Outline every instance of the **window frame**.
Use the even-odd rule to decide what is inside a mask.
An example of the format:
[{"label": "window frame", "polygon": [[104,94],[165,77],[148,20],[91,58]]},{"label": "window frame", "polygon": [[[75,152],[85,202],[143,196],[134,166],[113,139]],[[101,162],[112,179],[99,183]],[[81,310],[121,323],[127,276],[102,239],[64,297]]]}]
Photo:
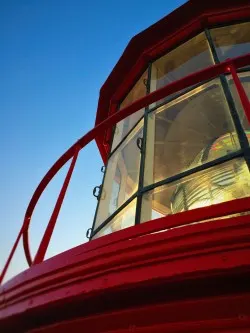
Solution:
[{"label": "window frame", "polygon": [[[97,212],[99,205],[99,200],[98,202],[91,232],[90,239],[93,237],[130,203],[136,198],[135,225],[141,223],[141,211],[143,195],[148,192],[162,185],[170,184],[175,181],[196,173],[224,163],[240,157],[244,158],[245,162],[250,170],[250,146],[246,134],[240,121],[234,101],[226,76],[228,74],[224,74],[219,76],[221,84],[237,134],[240,144],[240,149],[236,151],[224,156],[187,170],[144,187],[144,180],[146,157],[146,152],[148,124],[148,118],[151,112],[179,97],[199,86],[209,81],[200,82],[194,86],[191,86],[173,96],[166,96],[163,102],[153,107],[147,106],[144,110],[144,114],[136,123],[126,135],[112,151],[110,151],[107,162],[110,158],[122,144],[142,119],[144,119],[143,132],[143,139],[142,143],[140,164],[138,190],[113,213],[94,230]],[[148,77],[146,89],[146,95],[150,93],[152,68],[152,63],[196,36],[201,33],[204,33],[208,42],[208,46],[212,56],[215,65],[220,63],[211,35],[210,30],[212,29],[249,22],[250,20],[243,19],[245,20],[236,20],[229,22],[210,25],[204,28],[191,33],[188,37],[166,49],[151,61],[149,62],[147,67],[138,77],[140,78],[147,69],[148,73]],[[237,70],[237,72],[241,72],[250,71],[250,66]],[[110,143],[111,148],[114,136],[114,135],[114,129]],[[102,189],[105,177],[106,169],[103,178],[101,189]],[[121,103],[126,97],[128,94],[119,102]],[[135,81],[131,89],[136,85]],[[120,111],[118,107],[116,111]]]}]

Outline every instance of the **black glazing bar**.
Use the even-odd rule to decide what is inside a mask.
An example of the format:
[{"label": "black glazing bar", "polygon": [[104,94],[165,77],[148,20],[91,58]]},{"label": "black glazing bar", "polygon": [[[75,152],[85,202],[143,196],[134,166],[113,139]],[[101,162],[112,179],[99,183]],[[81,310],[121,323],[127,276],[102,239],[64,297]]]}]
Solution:
[{"label": "black glazing bar", "polygon": [[[240,120],[234,101],[233,97],[231,93],[227,78],[226,78],[224,74],[219,75],[222,87],[227,102],[234,125],[237,133],[241,148],[246,150],[249,146],[248,140],[245,132]],[[220,61],[212,38],[209,29],[205,29],[205,32],[209,45],[215,64],[218,64]],[[248,154],[245,153],[245,156],[248,166],[250,166],[250,155],[248,158]]]},{"label": "black glazing bar", "polygon": [[215,64],[218,64],[220,62],[219,59],[219,58],[216,51],[215,45],[214,45],[212,37],[210,33],[210,30],[206,28],[205,30],[205,34],[208,41],[208,43],[212,56],[213,59]]},{"label": "black glazing bar", "polygon": [[92,230],[91,237],[91,238],[97,234],[100,231],[113,219],[128,205],[137,197],[138,192],[136,192],[113,213],[103,222],[94,230]]},{"label": "black glazing bar", "polygon": [[241,73],[248,72],[250,71],[250,66],[248,66],[241,68],[237,69],[237,73]]},{"label": "black glazing bar", "polygon": [[182,179],[186,177],[196,173],[200,171],[204,171],[210,168],[224,163],[232,160],[239,157],[243,157],[245,152],[242,149],[235,152],[230,153],[224,156],[217,159],[203,164],[191,169],[189,169],[183,172],[165,179],[153,184],[147,186],[142,189],[142,193],[144,193],[155,189],[155,188],[160,186],[169,184]]},{"label": "black glazing bar", "polygon": [[[154,189],[161,186],[170,184],[174,182],[196,173],[200,171],[204,171],[212,167],[220,165],[224,163],[240,157],[244,156],[244,150],[238,150],[227,155],[219,158],[215,160],[208,162],[191,169],[187,170],[183,172],[160,181],[142,188],[140,193],[136,192],[125,202],[111,215],[94,230],[92,230],[91,237],[95,235],[113,219],[130,203],[138,196],[139,197],[145,193]],[[250,147],[248,150],[250,151]]]},{"label": "black glazing bar", "polygon": [[[148,107],[149,106],[145,107],[144,116],[143,138],[142,144],[141,155],[138,186],[138,193],[140,193],[141,193],[144,185],[144,176],[146,157],[146,148],[147,140],[148,120]],[[136,210],[135,219],[135,224],[139,224],[141,219],[142,199],[142,195],[140,194],[137,198]],[[151,80],[152,63],[149,63],[148,70],[147,86],[146,90],[146,94],[150,94]]]}]

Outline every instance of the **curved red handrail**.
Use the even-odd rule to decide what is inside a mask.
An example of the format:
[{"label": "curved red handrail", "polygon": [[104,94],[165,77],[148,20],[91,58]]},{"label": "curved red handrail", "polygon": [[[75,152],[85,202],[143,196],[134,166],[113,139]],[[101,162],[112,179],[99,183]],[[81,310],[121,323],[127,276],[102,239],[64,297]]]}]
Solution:
[{"label": "curved red handrail", "polygon": [[[75,155],[76,148],[78,152],[82,149],[104,131],[113,126],[120,121],[143,108],[167,96],[200,82],[212,79],[223,73],[230,72],[233,74],[233,80],[236,72],[232,69],[243,67],[250,64],[250,53],[233,59],[229,59],[219,64],[214,65],[195,73],[189,75],[181,79],[171,83],[160,89],[151,93],[140,99],[118,112],[113,114],[95,127],[82,137],[63,154],[55,163],[42,179],[34,193],[27,208],[24,219],[23,224],[0,277],[0,283],[2,282],[21,236],[23,236],[23,242],[24,250],[27,261],[30,266],[34,263],[30,253],[28,231],[32,215],[36,205],[41,195],[49,183],[59,170]],[[250,119],[250,104],[246,94],[238,89],[236,84],[237,90],[242,101],[244,109],[247,114],[248,119]],[[242,93],[246,95],[242,97]]]}]

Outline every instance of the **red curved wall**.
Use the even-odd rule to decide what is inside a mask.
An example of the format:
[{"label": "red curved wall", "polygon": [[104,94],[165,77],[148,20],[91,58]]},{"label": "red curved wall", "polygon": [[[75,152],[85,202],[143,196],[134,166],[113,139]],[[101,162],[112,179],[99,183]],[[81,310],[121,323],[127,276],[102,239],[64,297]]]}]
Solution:
[{"label": "red curved wall", "polygon": [[[250,206],[250,198],[236,200],[228,204],[215,205],[213,210],[209,207],[183,213],[142,224],[98,239],[65,252],[40,264],[33,266],[4,285],[0,291],[0,332],[80,332],[84,331],[91,332],[216,332],[247,332],[250,326],[250,292],[249,288],[250,268],[250,224],[249,215],[227,218],[226,220],[213,217],[248,211]],[[191,221],[200,221],[210,215],[212,222],[189,225]]]}]

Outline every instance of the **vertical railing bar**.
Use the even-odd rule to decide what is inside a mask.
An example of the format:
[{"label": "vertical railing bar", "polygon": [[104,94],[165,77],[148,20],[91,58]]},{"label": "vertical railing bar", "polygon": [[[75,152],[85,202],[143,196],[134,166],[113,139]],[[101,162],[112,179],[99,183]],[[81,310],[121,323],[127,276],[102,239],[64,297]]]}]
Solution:
[{"label": "vertical railing bar", "polygon": [[244,110],[249,123],[250,123],[250,102],[243,86],[237,74],[235,67],[232,62],[232,64],[229,65],[228,70],[231,72],[233,80],[237,90],[237,92],[239,96]]},{"label": "vertical railing bar", "polygon": [[[144,177],[146,158],[146,144],[147,140],[148,120],[148,115],[149,109],[150,105],[146,106],[144,112],[143,137],[141,153],[141,157],[139,170],[138,191],[135,216],[135,225],[140,224],[141,217],[142,201],[142,197],[141,190],[144,186]],[[148,66],[148,74],[146,91],[146,95],[150,94],[151,84],[152,63],[150,62]]]},{"label": "vertical railing bar", "polygon": [[76,150],[71,162],[68,172],[66,176],[60,192],[58,198],[51,216],[49,222],[45,231],[39,247],[37,253],[33,262],[33,264],[37,264],[43,261],[54,229],[65,195],[71,178],[76,162],[80,148],[81,147],[77,146]]}]

